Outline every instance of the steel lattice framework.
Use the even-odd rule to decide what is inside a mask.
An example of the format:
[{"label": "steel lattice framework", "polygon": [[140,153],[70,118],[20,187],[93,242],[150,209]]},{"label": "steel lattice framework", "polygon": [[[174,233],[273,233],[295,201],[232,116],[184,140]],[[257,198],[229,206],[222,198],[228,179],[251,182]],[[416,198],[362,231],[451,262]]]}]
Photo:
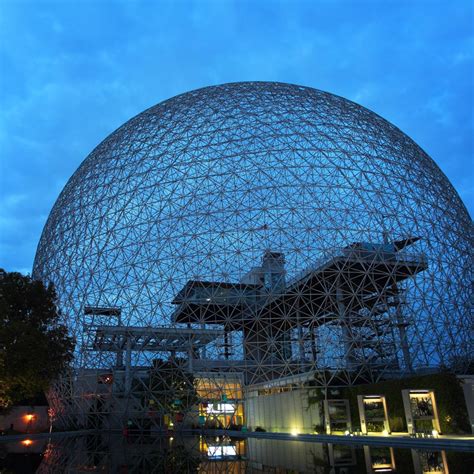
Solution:
[{"label": "steel lattice framework", "polygon": [[[123,411],[125,398],[128,411],[148,410],[151,402],[163,412],[170,410],[153,386],[153,371],[158,371],[170,398],[179,398],[177,378],[161,376],[168,369],[184,384],[195,388],[197,378],[222,386],[238,381],[241,386],[262,386],[275,380],[297,380],[307,373],[323,387],[336,378],[340,384],[375,380],[393,373],[442,364],[463,371],[473,351],[471,309],[471,219],[456,192],[432,159],[406,135],[373,112],[343,98],[306,87],[278,83],[254,82],[228,84],[192,91],[156,105],[133,118],[104,140],[86,159],[65,186],[50,215],[38,246],[33,275],[56,285],[63,314],[78,342],[76,366],[84,378],[80,389],[66,378],[58,383],[57,404],[66,403],[72,412],[84,412],[80,405],[92,393],[113,397],[115,405],[104,408],[103,401],[88,402],[89,413]],[[108,369],[114,386],[96,386],[97,373]],[[89,386],[85,374],[93,374]]]}]

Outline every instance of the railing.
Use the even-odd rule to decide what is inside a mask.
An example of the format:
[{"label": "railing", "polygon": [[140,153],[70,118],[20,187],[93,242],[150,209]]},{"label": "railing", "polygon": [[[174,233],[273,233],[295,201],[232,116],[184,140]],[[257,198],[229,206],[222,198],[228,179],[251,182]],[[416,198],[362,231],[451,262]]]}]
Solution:
[{"label": "railing", "polygon": [[388,252],[382,249],[378,250],[354,249],[344,249],[339,249],[327,252],[321,257],[317,259],[313,265],[297,273],[287,281],[287,289],[296,283],[313,273],[321,269],[337,259],[343,259],[350,262],[365,262],[369,261],[380,262],[395,262],[401,264],[415,264],[422,267],[427,267],[429,261],[424,253],[398,252]]}]

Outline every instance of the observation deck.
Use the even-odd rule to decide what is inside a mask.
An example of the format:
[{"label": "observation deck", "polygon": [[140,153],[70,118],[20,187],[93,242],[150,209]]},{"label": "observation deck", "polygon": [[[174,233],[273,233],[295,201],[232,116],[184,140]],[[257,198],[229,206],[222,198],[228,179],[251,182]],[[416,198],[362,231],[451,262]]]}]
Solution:
[{"label": "observation deck", "polygon": [[425,255],[400,251],[405,247],[419,239],[415,238],[388,244],[356,243],[342,249],[335,254],[319,260],[315,265],[296,276],[284,286],[279,288],[267,288],[263,285],[253,284],[214,282],[190,280],[171,302],[178,306],[171,316],[174,323],[195,323],[224,325],[228,330],[239,330],[258,319],[291,327],[302,324],[323,325],[339,318],[342,304],[350,308],[352,315],[364,309],[379,314],[381,303],[387,306],[398,304],[399,289],[398,284],[429,268]]}]

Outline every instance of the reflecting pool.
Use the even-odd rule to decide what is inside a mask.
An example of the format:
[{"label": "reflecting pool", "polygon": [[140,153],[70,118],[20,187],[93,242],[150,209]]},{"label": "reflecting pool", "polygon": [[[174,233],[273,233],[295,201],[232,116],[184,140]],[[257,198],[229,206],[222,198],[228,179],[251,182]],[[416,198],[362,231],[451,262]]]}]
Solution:
[{"label": "reflecting pool", "polygon": [[165,437],[143,436],[127,437],[111,434],[95,434],[84,436],[26,440],[4,443],[0,443],[0,474],[19,473],[88,473],[92,472],[113,473],[239,473],[312,473],[331,474],[372,473],[455,474],[472,473],[474,468],[474,452],[439,451],[395,448],[387,446],[360,446],[337,444],[253,438],[242,439],[219,436],[185,436]]}]

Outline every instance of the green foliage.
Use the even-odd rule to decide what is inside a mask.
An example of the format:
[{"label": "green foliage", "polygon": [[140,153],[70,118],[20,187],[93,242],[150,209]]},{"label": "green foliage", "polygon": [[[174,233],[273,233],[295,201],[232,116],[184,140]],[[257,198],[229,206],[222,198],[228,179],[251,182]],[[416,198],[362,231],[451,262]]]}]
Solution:
[{"label": "green foliage", "polygon": [[321,389],[311,389],[308,394],[308,405],[307,410],[309,410],[313,405],[318,404],[322,401],[324,400],[324,391]]},{"label": "green foliage", "polygon": [[326,432],[326,428],[324,424],[314,424],[313,427],[314,431],[319,434],[324,434]]},{"label": "green foliage", "polygon": [[418,433],[424,432],[425,433],[430,433],[433,429],[432,421],[430,420],[414,420],[415,427],[415,431]]},{"label": "green foliage", "polygon": [[383,422],[367,422],[367,428],[369,432],[382,432],[384,428]]},{"label": "green foliage", "polygon": [[448,372],[441,372],[435,374],[388,380],[372,384],[352,386],[344,389],[342,397],[349,400],[353,425],[354,430],[360,429],[360,422],[357,401],[357,395],[385,395],[387,404],[390,428],[392,432],[406,431],[407,429],[401,390],[406,389],[430,389],[434,390],[440,421],[441,432],[445,434],[452,434],[471,433],[463,391],[459,381],[455,375]]},{"label": "green foliage", "polygon": [[61,316],[56,306],[57,297],[53,285],[45,287],[42,282],[33,280],[16,272],[8,273],[0,268],[0,409],[4,409],[27,398],[33,398],[40,392],[46,390],[52,380],[66,367],[73,357],[74,341],[68,335],[66,327],[60,323]]}]

